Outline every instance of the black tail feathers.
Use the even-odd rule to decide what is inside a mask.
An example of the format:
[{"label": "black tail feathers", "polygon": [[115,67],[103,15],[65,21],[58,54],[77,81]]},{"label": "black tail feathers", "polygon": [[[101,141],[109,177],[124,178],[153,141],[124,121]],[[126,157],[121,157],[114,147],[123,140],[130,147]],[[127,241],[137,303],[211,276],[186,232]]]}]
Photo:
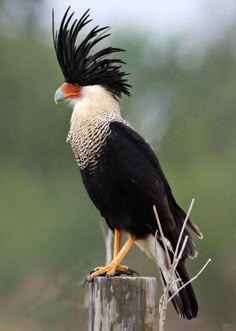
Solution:
[{"label": "black tail feathers", "polygon": [[[191,284],[188,284],[172,299],[173,304],[178,314],[181,318],[191,319],[196,317],[198,312],[198,305],[196,297],[193,288]],[[181,286],[189,281],[189,277],[188,275],[183,261],[180,261],[179,265],[177,267],[176,273],[176,277],[181,279],[181,280],[178,284],[178,288],[182,287]]]},{"label": "black tail feathers", "polygon": [[[197,300],[195,296],[194,291],[191,284],[188,284],[188,285],[178,292],[171,300],[176,311],[180,318],[187,319],[189,320],[196,317],[198,312],[198,305]],[[189,280],[189,278],[187,272],[185,268],[184,261],[180,261],[179,265],[177,267],[175,274],[175,280],[178,280],[172,288],[169,294],[171,296],[184,284],[186,284]],[[166,283],[165,278],[163,272],[162,274],[163,280],[166,285]]]}]

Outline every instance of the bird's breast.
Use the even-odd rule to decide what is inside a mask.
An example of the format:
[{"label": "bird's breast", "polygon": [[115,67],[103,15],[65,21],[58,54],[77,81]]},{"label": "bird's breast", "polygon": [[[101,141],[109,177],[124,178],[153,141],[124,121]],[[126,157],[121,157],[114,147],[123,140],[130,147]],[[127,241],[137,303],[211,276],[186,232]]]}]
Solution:
[{"label": "bird's breast", "polygon": [[110,128],[110,122],[117,120],[121,122],[122,118],[116,114],[106,114],[106,113],[101,116],[95,116],[88,118],[74,118],[74,120],[72,116],[71,127],[68,136],[67,141],[69,141],[80,169],[88,168],[93,169],[96,165],[99,160],[104,149],[106,145],[106,142],[109,137],[111,133]]}]

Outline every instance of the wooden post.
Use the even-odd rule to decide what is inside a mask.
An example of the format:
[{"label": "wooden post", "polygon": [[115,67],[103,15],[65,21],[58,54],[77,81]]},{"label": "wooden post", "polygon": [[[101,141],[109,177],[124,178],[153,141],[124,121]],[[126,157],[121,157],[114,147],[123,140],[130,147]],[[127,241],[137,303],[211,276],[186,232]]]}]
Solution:
[{"label": "wooden post", "polygon": [[157,296],[156,279],[148,277],[112,277],[108,278],[104,277],[98,277],[90,284],[89,303],[89,331],[156,331],[158,328],[158,309]]}]

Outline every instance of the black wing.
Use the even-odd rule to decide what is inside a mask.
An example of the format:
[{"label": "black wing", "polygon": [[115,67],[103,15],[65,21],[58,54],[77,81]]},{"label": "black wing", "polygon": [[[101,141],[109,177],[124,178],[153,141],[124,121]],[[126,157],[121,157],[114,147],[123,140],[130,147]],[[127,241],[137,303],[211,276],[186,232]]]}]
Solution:
[{"label": "black wing", "polygon": [[[175,201],[172,194],[171,189],[167,181],[156,156],[149,145],[136,131],[124,124],[119,122],[111,122],[110,127],[111,131],[110,146],[116,166],[116,170],[119,174],[120,182],[124,193],[125,191],[131,209],[130,211],[138,221],[140,225],[144,223],[151,231],[154,235],[157,229],[157,223],[153,211],[153,205],[156,206],[162,227],[165,235],[170,241],[175,248],[185,216],[185,214]],[[194,256],[196,251],[191,239],[190,239],[186,248],[186,255]]]}]

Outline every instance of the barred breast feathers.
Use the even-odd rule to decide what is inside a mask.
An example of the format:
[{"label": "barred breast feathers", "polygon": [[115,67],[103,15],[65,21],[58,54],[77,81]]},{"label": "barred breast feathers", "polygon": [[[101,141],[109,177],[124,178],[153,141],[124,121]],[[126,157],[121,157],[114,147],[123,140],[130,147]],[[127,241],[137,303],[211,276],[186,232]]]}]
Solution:
[{"label": "barred breast feathers", "polygon": [[71,144],[77,163],[81,169],[85,169],[86,167],[93,168],[96,164],[104,146],[107,138],[109,135],[109,124],[113,121],[118,121],[126,123],[121,116],[120,112],[119,103],[114,98],[111,93],[101,86],[96,85],[92,86],[87,86],[82,88],[80,98],[74,102],[74,109],[72,114],[70,130],[68,134],[67,141]]}]

